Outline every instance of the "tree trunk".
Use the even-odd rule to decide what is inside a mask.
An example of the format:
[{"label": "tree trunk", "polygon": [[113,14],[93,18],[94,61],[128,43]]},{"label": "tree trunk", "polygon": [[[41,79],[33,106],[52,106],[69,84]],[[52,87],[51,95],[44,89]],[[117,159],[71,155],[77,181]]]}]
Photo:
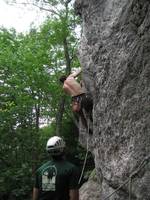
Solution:
[{"label": "tree trunk", "polygon": [[[62,130],[62,122],[63,116],[65,109],[64,110],[65,106],[65,101],[66,103],[65,99],[66,99],[65,95],[64,95],[60,97],[60,99],[58,111],[56,118],[56,135],[60,135]],[[71,73],[71,58],[70,60],[68,45],[67,40],[65,37],[63,44],[64,50],[64,54],[66,66],[66,69],[65,70],[67,75]]]},{"label": "tree trunk", "polygon": [[56,135],[60,135],[62,130],[62,122],[64,110],[65,104],[65,96],[62,96],[60,99],[58,111],[56,118]]}]

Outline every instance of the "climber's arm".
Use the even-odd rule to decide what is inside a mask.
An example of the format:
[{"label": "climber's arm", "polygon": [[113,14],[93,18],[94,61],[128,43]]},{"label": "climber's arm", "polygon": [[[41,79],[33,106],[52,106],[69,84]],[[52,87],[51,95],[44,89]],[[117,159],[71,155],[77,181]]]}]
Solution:
[{"label": "climber's arm", "polygon": [[74,77],[75,78],[76,77],[81,73],[82,69],[81,68],[69,75],[69,77]]}]

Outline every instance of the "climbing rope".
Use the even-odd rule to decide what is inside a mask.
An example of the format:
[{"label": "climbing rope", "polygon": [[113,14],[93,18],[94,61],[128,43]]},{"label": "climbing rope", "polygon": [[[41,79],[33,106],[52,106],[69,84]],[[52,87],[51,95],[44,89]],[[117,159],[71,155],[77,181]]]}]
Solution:
[{"label": "climbing rope", "polygon": [[[80,185],[83,175],[85,168],[86,164],[89,151],[89,140],[88,142],[89,138],[87,138],[86,151],[85,157],[83,165],[82,170],[78,183]],[[88,136],[89,134],[89,127],[90,121],[89,120],[91,119],[88,119]]]},{"label": "climbing rope", "polygon": [[[80,184],[82,179],[86,164],[89,151],[89,145],[88,147],[89,140],[88,142],[89,138],[87,138],[86,151],[85,157],[82,169],[80,177],[78,183],[79,186]],[[87,131],[89,136],[90,124],[90,118],[88,118],[88,125],[87,123],[88,127],[88,130]],[[74,120],[73,116],[71,116],[68,112],[68,114],[73,120],[79,129],[77,122]]]},{"label": "climbing rope", "polygon": [[129,200],[131,200],[132,187],[132,177],[129,177]]},{"label": "climbing rope", "polygon": [[132,173],[131,174],[128,179],[121,184],[117,189],[105,198],[102,200],[104,200],[108,199],[116,193],[117,193],[118,189],[119,191],[120,189],[121,188],[128,183],[129,183],[129,200],[131,200],[131,194],[132,184],[132,180],[144,166],[149,163],[150,157],[150,156],[146,156],[141,163],[137,169]]},{"label": "climbing rope", "polygon": [[[85,169],[86,163],[87,162],[88,153],[89,152],[87,147],[86,155],[85,155],[84,163],[83,163],[82,171],[78,183],[80,185],[83,175]],[[87,141],[87,144],[88,144],[88,141]],[[88,139],[87,139],[88,140]]]}]

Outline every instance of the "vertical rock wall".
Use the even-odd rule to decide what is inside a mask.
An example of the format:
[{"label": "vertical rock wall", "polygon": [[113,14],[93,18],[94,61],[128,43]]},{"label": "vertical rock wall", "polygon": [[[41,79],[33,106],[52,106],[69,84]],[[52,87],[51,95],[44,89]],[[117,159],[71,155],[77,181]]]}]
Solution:
[{"label": "vertical rock wall", "polygon": [[[93,97],[94,102],[93,113],[93,135],[88,135],[83,128],[80,132],[80,141],[84,147],[88,138],[89,147],[94,157],[97,174],[101,188],[101,194],[99,199],[103,200],[121,185],[123,185],[120,190],[110,197],[111,200],[126,200],[130,194],[132,200],[150,200],[150,163],[149,159],[150,153],[150,0],[76,0],[75,5],[76,13],[80,15],[82,22],[82,35],[79,50],[79,57],[83,70],[83,79],[87,90]],[[132,189],[130,193],[128,184],[123,184],[129,177],[139,166],[143,161],[143,165],[136,175],[132,179]]]}]

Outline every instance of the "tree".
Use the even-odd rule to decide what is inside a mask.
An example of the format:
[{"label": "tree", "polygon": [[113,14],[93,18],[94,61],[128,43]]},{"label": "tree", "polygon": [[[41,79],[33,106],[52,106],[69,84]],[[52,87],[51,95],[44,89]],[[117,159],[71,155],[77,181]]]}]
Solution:
[{"label": "tree", "polygon": [[[22,4],[27,6],[28,5],[32,5],[39,8],[39,9],[44,10],[49,12],[49,18],[47,21],[48,23],[44,29],[44,31],[48,31],[48,37],[50,37],[50,41],[51,43],[52,41],[53,48],[53,52],[54,56],[59,54],[63,55],[63,56],[59,62],[55,64],[59,65],[60,70],[61,69],[62,73],[69,74],[70,74],[72,66],[73,67],[75,67],[79,65],[76,55],[76,40],[75,29],[79,23],[79,22],[78,18],[74,15],[73,5],[73,1],[69,0],[35,0],[29,1],[25,0],[25,1],[21,3]],[[58,107],[59,107],[56,117],[56,134],[58,135],[61,133],[62,129],[62,122],[65,109],[64,109],[66,104],[68,103],[65,95],[61,95]],[[15,1],[12,2],[15,3],[20,4],[19,1]],[[48,22],[50,19],[50,23]]]},{"label": "tree", "polygon": [[[0,189],[0,193],[14,195],[16,199],[18,198],[29,199],[25,196],[30,193],[32,181],[30,177],[31,177],[39,163],[45,159],[45,154],[44,152],[46,140],[52,135],[56,133],[65,137],[72,146],[73,146],[71,138],[69,134],[77,135],[77,131],[73,132],[74,126],[70,117],[70,107],[66,105],[70,104],[70,99],[64,95],[58,81],[60,74],[65,73],[70,74],[71,68],[79,65],[78,61],[75,54],[76,50],[76,39],[74,31],[74,23],[75,21],[71,7],[65,7],[67,12],[60,11],[59,16],[53,14],[52,18],[49,17],[41,26],[38,30],[32,28],[29,33],[25,35],[21,34],[17,34],[15,30],[0,29],[0,69],[1,97],[0,135],[0,163],[2,167],[0,174],[0,182],[4,182]],[[41,128],[41,121],[45,120],[49,119],[50,126],[46,128]],[[77,144],[77,140],[74,141],[75,149]],[[53,2],[58,7],[58,1]],[[21,184],[23,187],[19,188]]]}]

